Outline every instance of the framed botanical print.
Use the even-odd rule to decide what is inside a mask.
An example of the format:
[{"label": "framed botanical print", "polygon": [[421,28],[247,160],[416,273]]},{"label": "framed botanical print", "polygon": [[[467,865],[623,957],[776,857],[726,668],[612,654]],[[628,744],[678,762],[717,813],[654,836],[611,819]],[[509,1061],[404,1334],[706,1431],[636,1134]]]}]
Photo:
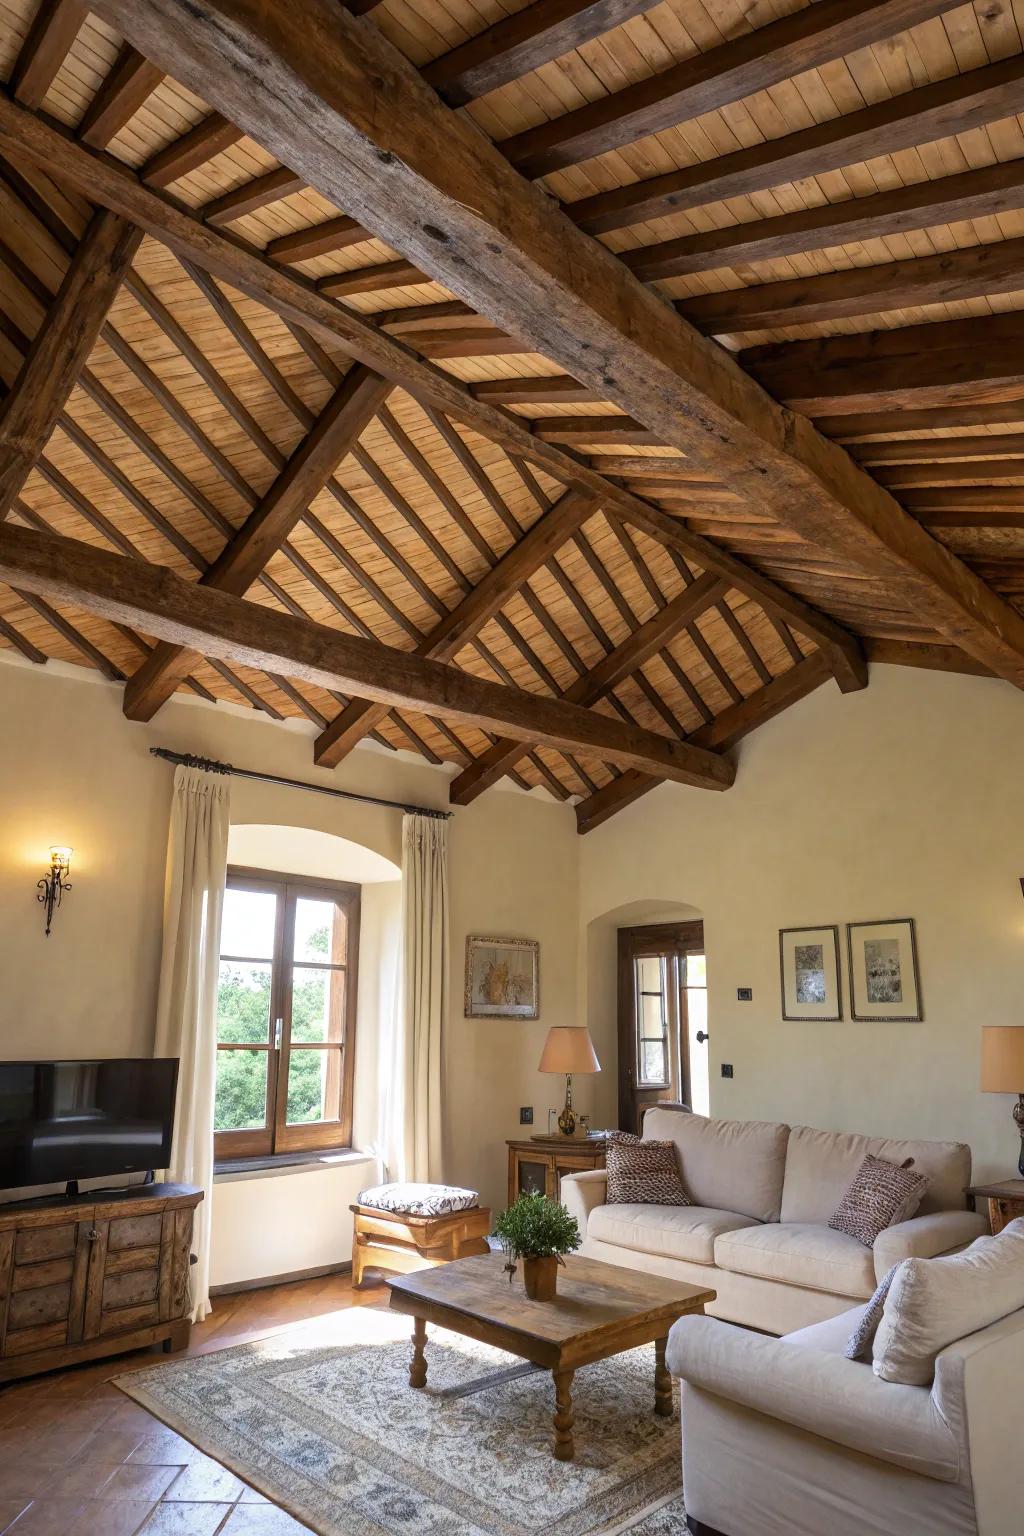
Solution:
[{"label": "framed botanical print", "polygon": [[923,1018],[914,922],[911,918],[884,921],[847,924],[852,1018],[858,1021],[919,1021]]},{"label": "framed botanical print", "polygon": [[470,935],[466,939],[465,1017],[538,1019],[539,1015],[539,942],[520,939],[505,939]]},{"label": "framed botanical print", "polygon": [[783,1019],[790,1021],[811,1020],[831,1022],[842,1019],[842,1009],[838,926],[780,930],[780,958]]}]

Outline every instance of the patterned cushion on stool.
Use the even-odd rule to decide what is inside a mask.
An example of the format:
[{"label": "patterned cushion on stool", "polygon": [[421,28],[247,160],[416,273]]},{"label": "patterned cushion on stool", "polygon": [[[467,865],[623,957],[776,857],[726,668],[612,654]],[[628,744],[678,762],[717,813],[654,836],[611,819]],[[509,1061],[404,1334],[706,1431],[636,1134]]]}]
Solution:
[{"label": "patterned cushion on stool", "polygon": [[422,1216],[441,1216],[476,1207],[479,1199],[478,1192],[463,1188],[436,1184],[407,1182],[385,1184],[362,1191],[357,1198],[359,1205],[390,1212]]}]

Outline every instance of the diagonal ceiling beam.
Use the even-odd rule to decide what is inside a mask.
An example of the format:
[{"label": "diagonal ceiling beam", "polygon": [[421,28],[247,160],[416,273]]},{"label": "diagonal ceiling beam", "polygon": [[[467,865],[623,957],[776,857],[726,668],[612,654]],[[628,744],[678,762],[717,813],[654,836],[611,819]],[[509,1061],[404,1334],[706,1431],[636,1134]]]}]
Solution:
[{"label": "diagonal ceiling beam", "polygon": [[70,603],[163,640],[210,656],[406,709],[572,752],[593,753],[606,760],[704,788],[723,790],[734,782],[735,768],[727,759],[584,708],[486,681],[448,666],[257,605],[182,578],[167,569],[138,563],[75,541],[27,531],[8,523],[0,527],[0,581],[58,603]]},{"label": "diagonal ceiling beam", "polygon": [[67,269],[58,292],[30,348],[0,414],[0,522],[7,516],[52,432],[81,373],[142,238],[142,231],[105,209],[94,215]]},{"label": "diagonal ceiling beam", "polygon": [[[726,583],[713,575],[705,574],[680,593],[629,636],[589,672],[577,679],[563,695],[566,700],[575,704],[590,706],[638,670],[699,616],[724,598],[728,589]],[[511,770],[522,755],[522,744],[506,737],[497,741],[463,771],[450,785],[450,799],[453,804],[467,805]]]},{"label": "diagonal ceiling beam", "polygon": [[592,386],[605,386],[610,399],[786,527],[884,581],[891,598],[1019,686],[1024,686],[1024,618],[928,533],[838,447],[773,402],[723,350],[701,336],[623,268],[613,255],[575,229],[545,194],[522,179],[473,125],[444,105],[405,58],[370,24],[340,12],[329,0],[296,0],[286,14],[248,0],[136,0],[130,8],[99,0],[97,8],[126,29],[134,45],[217,107],[323,193],[375,228],[381,237],[487,317]]},{"label": "diagonal ceiling beam", "polygon": [[163,79],[163,73],[130,46],[125,46],[88,107],[78,128],[78,136],[95,149],[107,145],[134,115]]},{"label": "diagonal ceiling beam", "polygon": [[[485,575],[471,592],[416,646],[416,654],[449,662],[469,639],[494,617],[509,599],[599,507],[594,498],[570,491],[544,513]],[[327,727],[314,744],[314,760],[319,766],[334,767],[387,715],[386,707],[355,698]]]},{"label": "diagonal ceiling beam", "polygon": [[[365,318],[318,293],[310,281],[279,266],[207,225],[165,196],[143,185],[131,169],[74,141],[71,136],[0,95],[0,151],[31,162],[70,183],[94,201],[123,214],[179,254],[272,309],[286,319],[333,344],[456,420],[463,421],[508,451],[527,459],[564,484],[591,494],[629,523],[658,517],[657,510],[572,453],[537,438],[526,420],[476,397],[466,385],[421,359],[412,349]],[[687,542],[688,552],[700,566],[726,574],[732,585],[763,603],[763,593],[770,591],[775,611],[796,629],[828,648],[836,663],[838,682],[844,689],[864,686],[866,669],[859,643],[841,626],[705,538],[687,534],[682,524],[665,519]]]},{"label": "diagonal ceiling beam", "polygon": [[614,150],[742,99],[955,8],[963,0],[820,0],[815,4],[733,38],[719,46],[502,142],[501,149],[525,175],[536,177]]},{"label": "diagonal ceiling beam", "polygon": [[11,77],[11,88],[16,99],[28,106],[35,107],[41,104],[67,55],[87,14],[87,7],[82,0],[42,0],[28,35],[16,60]]},{"label": "diagonal ceiling beam", "polygon": [[[379,410],[391,388],[390,383],[362,367],[356,367],[344,381],[247,520],[200,579],[201,584],[242,597],[292,531]],[[170,697],[194,665],[195,656],[182,647],[161,640],[130,679],[124,694],[123,711],[130,720],[148,721]]]},{"label": "diagonal ceiling beam", "polygon": [[[713,720],[695,732],[689,740],[726,751],[759,727],[814,691],[827,680],[829,673],[823,655],[815,653],[737,703],[729,707]],[[577,831],[582,834],[592,830],[654,788],[661,780],[630,769],[576,805]]]}]

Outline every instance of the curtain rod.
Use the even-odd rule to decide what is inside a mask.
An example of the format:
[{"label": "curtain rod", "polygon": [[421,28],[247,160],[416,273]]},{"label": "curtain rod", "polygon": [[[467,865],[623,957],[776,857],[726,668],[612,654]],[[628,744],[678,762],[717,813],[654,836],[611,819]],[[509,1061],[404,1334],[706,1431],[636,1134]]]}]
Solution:
[{"label": "curtain rod", "polygon": [[408,814],[415,814],[435,819],[450,819],[454,813],[313,783],[244,768],[195,755],[176,752],[160,747],[150,747],[150,754],[172,764],[201,769],[205,771],[257,781],[400,810]]}]

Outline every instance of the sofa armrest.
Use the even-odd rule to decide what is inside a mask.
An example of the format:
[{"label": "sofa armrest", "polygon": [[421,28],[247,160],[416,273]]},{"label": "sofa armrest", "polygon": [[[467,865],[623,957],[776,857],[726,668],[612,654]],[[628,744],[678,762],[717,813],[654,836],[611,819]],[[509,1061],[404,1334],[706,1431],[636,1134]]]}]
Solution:
[{"label": "sofa armrest", "polygon": [[562,1176],[561,1185],[561,1201],[570,1214],[576,1218],[582,1238],[586,1238],[590,1211],[606,1202],[607,1186],[607,1175],[605,1169],[594,1169],[575,1174]]},{"label": "sofa armrest", "polygon": [[928,1258],[960,1248],[989,1231],[989,1224],[984,1216],[966,1209],[925,1214],[884,1229],[875,1240],[873,1252],[876,1279],[880,1281],[892,1265],[910,1257]]},{"label": "sofa armrest", "polygon": [[937,1409],[927,1388],[886,1383],[875,1377],[869,1365],[807,1347],[794,1348],[782,1340],[759,1335],[712,1318],[694,1316],[680,1319],[670,1331],[667,1355],[668,1368],[689,1385],[868,1456],[941,1481],[954,1482],[960,1477],[962,1458],[960,1443]]},{"label": "sofa armrest", "polygon": [[997,1536],[1020,1527],[1019,1428],[1005,1406],[1016,1401],[1024,1371],[1024,1311],[1019,1311],[947,1347],[938,1355],[931,1397],[954,1434],[969,1446],[970,1472],[980,1536]]}]

